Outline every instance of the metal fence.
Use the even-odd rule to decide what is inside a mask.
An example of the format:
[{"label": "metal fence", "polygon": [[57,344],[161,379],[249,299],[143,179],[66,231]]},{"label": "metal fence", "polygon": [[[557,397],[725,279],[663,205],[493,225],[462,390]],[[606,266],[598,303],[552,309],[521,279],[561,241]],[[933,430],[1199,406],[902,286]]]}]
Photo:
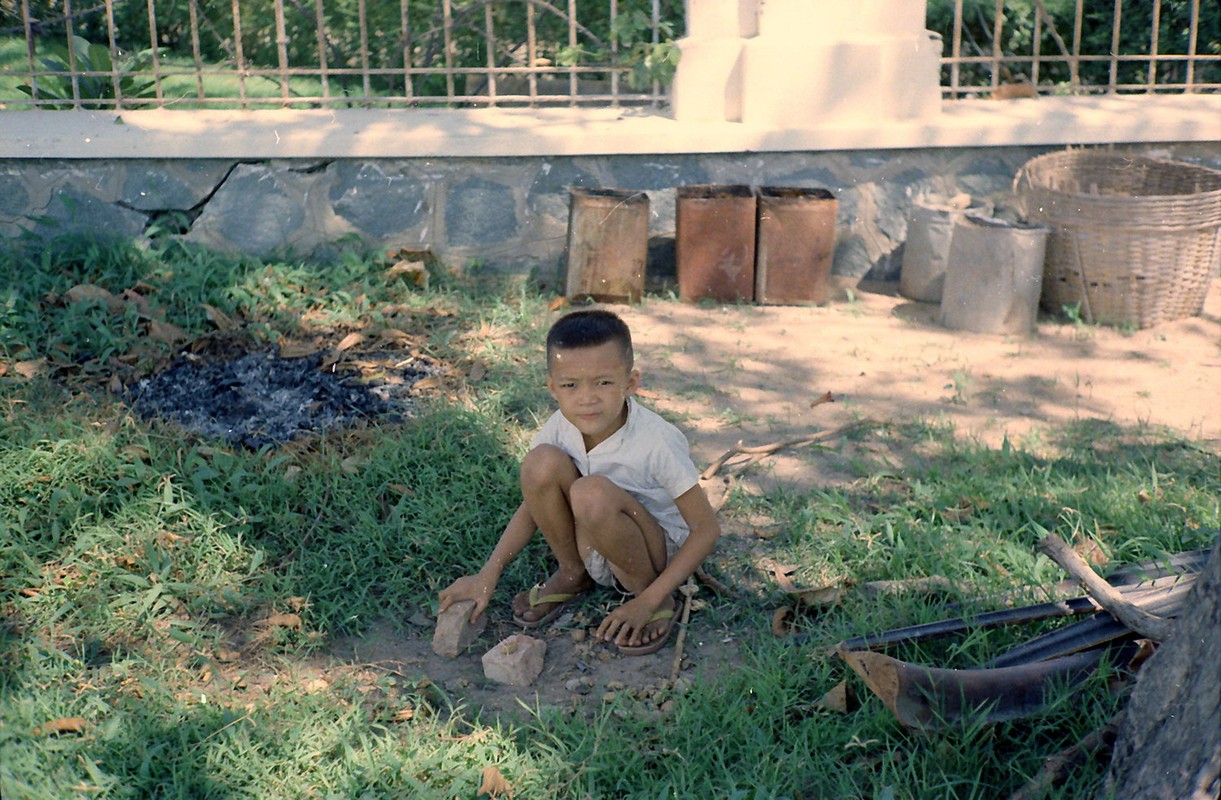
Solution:
[{"label": "metal fence", "polygon": [[1006,3],[1002,0],[945,0],[929,3],[931,17],[938,10],[943,18],[952,3],[952,18],[943,23],[943,38],[948,51],[942,61],[943,93],[950,98],[995,94],[1002,97],[1029,94],[1124,92],[1215,92],[1221,89],[1221,6],[1214,0],[1179,0],[1033,0]]},{"label": "metal fence", "polygon": [[[684,32],[681,0],[0,0],[0,104],[7,108],[218,108],[605,105],[662,105],[678,54],[672,42]],[[1221,10],[1210,0],[1155,0],[929,0],[928,25],[944,36],[943,87],[946,98],[1022,93],[1187,92],[1221,90]]]}]

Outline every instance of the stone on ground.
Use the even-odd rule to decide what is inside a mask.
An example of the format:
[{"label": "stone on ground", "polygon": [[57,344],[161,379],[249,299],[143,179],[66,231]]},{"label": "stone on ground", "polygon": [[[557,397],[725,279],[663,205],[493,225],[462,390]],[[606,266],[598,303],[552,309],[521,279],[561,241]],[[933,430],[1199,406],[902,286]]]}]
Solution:
[{"label": "stone on ground", "polygon": [[498,683],[514,686],[528,686],[538,677],[542,670],[546,651],[546,642],[523,634],[514,634],[503,640],[485,654],[482,658],[484,673],[487,678]]},{"label": "stone on ground", "polygon": [[457,656],[467,649],[481,635],[487,624],[486,614],[480,616],[477,622],[470,623],[470,615],[475,606],[475,601],[459,601],[452,605],[438,616],[432,644],[433,652],[440,656],[452,658]]}]

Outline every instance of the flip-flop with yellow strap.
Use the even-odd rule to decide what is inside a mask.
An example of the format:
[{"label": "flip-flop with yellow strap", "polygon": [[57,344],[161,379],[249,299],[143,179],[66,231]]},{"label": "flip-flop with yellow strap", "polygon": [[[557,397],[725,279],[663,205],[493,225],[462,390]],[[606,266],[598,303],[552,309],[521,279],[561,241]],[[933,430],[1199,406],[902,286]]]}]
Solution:
[{"label": "flip-flop with yellow strap", "polygon": [[660,609],[653,613],[646,622],[646,626],[662,620],[666,621],[666,626],[659,636],[644,644],[636,646],[624,645],[617,645],[619,652],[629,656],[641,656],[650,654],[659,650],[667,644],[676,628],[675,619],[676,608]]},{"label": "flip-flop with yellow strap", "polygon": [[583,596],[587,592],[571,593],[556,593],[545,595],[540,595],[542,584],[536,584],[528,591],[527,598],[531,610],[543,605],[555,604],[551,610],[538,619],[530,620],[524,618],[515,613],[513,617],[514,622],[527,630],[536,629],[552,621],[560,615],[571,602]]}]

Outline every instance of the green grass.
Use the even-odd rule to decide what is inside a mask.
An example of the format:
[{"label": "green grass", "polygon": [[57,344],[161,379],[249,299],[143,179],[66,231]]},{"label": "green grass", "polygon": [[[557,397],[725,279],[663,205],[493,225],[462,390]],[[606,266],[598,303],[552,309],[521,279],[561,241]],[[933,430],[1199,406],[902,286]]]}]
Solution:
[{"label": "green grass", "polygon": [[[798,565],[798,585],[935,575],[950,577],[968,597],[1055,581],[1061,575],[1034,547],[1044,529],[1097,544],[1117,562],[1132,562],[1211,543],[1221,515],[1221,460],[1204,446],[1166,432],[1085,421],[1049,431],[1038,448],[988,448],[916,419],[861,436],[888,437],[891,450],[920,449],[922,468],[902,474],[866,459],[848,460],[860,478],[840,488],[730,498],[728,514],[764,513],[782,532],[750,552],[724,541],[709,569],[745,591],[738,599],[716,598],[701,613],[743,642],[743,658],[686,693],[671,691],[668,714],[626,692],[591,718],[546,708],[516,721],[487,719],[418,675],[316,673],[306,656],[330,639],[432,606],[438,588],[481,563],[516,504],[515,469],[530,433],[549,410],[540,357],[549,300],[519,282],[435,272],[429,291],[389,278],[380,259],[352,252],[334,264],[247,260],[156,241],[144,245],[71,243],[26,252],[15,242],[0,253],[0,396],[0,791],[4,798],[475,797],[483,768],[496,765],[521,798],[987,798],[1009,795],[1051,755],[1101,725],[1122,705],[1100,677],[1038,718],[934,734],[911,734],[868,695],[851,715],[829,715],[812,705],[846,673],[824,648],[845,637],[947,616],[944,604],[896,596],[867,601],[850,596],[840,608],[798,622],[807,640],[798,647],[771,636],[766,613],[784,598],[753,576],[758,555]],[[137,419],[106,390],[114,375],[128,381],[168,359],[171,349],[147,336],[153,318],[200,337],[213,332],[208,307],[241,322],[250,341],[335,340],[351,330],[395,326],[412,334],[428,354],[480,379],[429,395],[416,417],[255,452],[193,439]],[[901,658],[961,667],[981,662],[1032,631],[995,630],[901,649]],[[84,284],[141,295],[144,305],[64,301],[69,289]],[[526,585],[543,570],[547,556],[538,542],[512,566],[501,586]],[[1051,796],[1093,796],[1102,767],[1092,764]],[[85,727],[55,735],[39,729],[53,721],[80,717]],[[45,363],[41,377],[18,379],[15,363]],[[273,614],[295,615],[300,624],[260,625]],[[284,678],[265,686],[256,677],[270,671]]]}]

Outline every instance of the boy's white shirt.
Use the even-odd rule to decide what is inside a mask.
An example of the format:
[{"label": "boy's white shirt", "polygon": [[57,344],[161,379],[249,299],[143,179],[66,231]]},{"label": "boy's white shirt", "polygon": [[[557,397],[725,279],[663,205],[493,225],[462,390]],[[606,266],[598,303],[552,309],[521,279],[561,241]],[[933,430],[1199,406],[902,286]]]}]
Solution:
[{"label": "boy's white shirt", "polygon": [[621,428],[587,453],[581,432],[557,410],[532,439],[531,449],[541,445],[556,445],[572,458],[582,476],[604,476],[634,496],[667,532],[667,537],[676,545],[683,544],[690,530],[673,500],[699,484],[699,473],[690,457],[690,446],[684,434],[676,427],[629,396],[627,421]]}]

